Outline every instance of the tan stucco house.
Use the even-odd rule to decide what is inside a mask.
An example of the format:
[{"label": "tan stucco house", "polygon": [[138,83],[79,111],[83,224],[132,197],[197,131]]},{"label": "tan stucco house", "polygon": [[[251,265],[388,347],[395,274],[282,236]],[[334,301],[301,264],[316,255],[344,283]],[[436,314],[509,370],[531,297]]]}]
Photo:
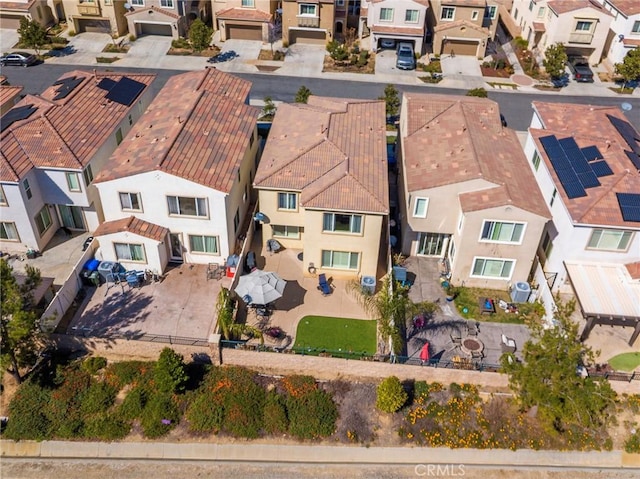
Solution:
[{"label": "tan stucco house", "polygon": [[296,0],[284,0],[282,3],[282,39],[284,44],[305,43],[323,45],[332,40],[334,35],[335,4],[334,0],[314,0],[310,1]]},{"label": "tan stucco house", "polygon": [[50,7],[45,0],[11,0],[13,1],[0,0],[0,22],[1,28],[17,30],[20,25],[20,19],[25,18],[35,21],[44,27],[48,27],[57,21]]},{"label": "tan stucco house", "polygon": [[220,31],[220,39],[224,41],[231,39],[258,40],[268,43],[270,30],[280,21],[281,16],[277,11],[280,2],[272,0],[227,0],[223,1],[213,0],[214,14],[214,27]]}]

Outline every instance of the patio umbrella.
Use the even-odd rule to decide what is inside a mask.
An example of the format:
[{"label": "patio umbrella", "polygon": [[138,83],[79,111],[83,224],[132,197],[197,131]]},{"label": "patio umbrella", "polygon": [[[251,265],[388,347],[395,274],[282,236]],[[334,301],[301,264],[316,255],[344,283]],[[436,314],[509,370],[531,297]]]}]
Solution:
[{"label": "patio umbrella", "polygon": [[424,362],[428,361],[430,358],[429,348],[429,344],[427,341],[422,348],[420,354],[420,359]]},{"label": "patio umbrella", "polygon": [[265,272],[261,270],[255,270],[247,275],[241,276],[235,291],[247,304],[266,305],[282,297],[284,289],[287,283],[275,273],[271,272]]}]

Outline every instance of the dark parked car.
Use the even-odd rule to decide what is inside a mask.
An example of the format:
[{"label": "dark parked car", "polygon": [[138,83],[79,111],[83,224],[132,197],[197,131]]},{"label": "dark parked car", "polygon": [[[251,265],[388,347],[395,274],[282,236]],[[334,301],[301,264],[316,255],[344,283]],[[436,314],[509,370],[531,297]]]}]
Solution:
[{"label": "dark parked car", "polygon": [[416,61],[412,44],[407,42],[402,42],[398,44],[397,52],[397,56],[396,67],[400,69],[408,70],[412,70],[416,68]]},{"label": "dark parked car", "polygon": [[577,82],[594,82],[594,76],[593,72],[590,68],[587,60],[581,57],[570,57],[568,61],[568,66],[573,76],[573,79]]},{"label": "dark parked car", "polygon": [[392,39],[380,39],[379,44],[380,48],[385,49],[392,49],[396,47],[396,41]]},{"label": "dark parked car", "polygon": [[0,57],[0,65],[4,67],[4,66],[11,65],[27,67],[36,63],[37,59],[34,55],[24,52],[14,52],[10,53],[7,53]]}]

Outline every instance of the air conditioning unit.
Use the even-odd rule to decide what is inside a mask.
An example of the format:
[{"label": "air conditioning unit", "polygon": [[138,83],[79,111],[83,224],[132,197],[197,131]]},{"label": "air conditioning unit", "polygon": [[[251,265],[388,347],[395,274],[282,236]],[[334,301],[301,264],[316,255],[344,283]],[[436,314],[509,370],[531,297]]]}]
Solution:
[{"label": "air conditioning unit", "polygon": [[531,289],[529,284],[525,282],[516,282],[514,286],[512,287],[511,292],[511,300],[515,303],[526,303],[531,293]]}]

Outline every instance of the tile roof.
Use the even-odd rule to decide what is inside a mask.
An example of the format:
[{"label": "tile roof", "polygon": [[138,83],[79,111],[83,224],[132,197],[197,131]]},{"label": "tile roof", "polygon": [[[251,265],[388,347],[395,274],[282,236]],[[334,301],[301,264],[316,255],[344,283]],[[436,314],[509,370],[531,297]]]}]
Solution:
[{"label": "tile roof", "polygon": [[[640,174],[624,152],[630,148],[611,122],[610,118],[617,118],[627,122],[621,110],[616,107],[583,105],[560,103],[547,103],[534,101],[533,106],[543,124],[543,129],[529,129],[541,157],[545,162],[558,191],[574,222],[582,224],[602,225],[640,228],[640,222],[624,222],[615,193],[640,193]],[[594,146],[598,148],[614,174],[597,178],[602,186],[586,189],[587,196],[571,199],[567,198],[566,193],[561,185],[545,151],[538,138],[553,135],[560,139],[572,136],[580,147]],[[636,137],[640,139],[640,133],[636,132]]]},{"label": "tile roof", "polygon": [[623,45],[626,46],[636,46],[634,47],[640,46],[640,39],[634,39],[624,38],[623,41]]},{"label": "tile roof", "polygon": [[151,223],[133,216],[116,220],[103,222],[96,229],[93,234],[97,237],[122,232],[126,232],[148,238],[159,242],[164,240],[169,232],[168,228]]},{"label": "tile roof", "polygon": [[396,26],[396,27],[376,25],[373,25],[369,28],[375,33],[401,34],[407,35],[420,36],[424,35],[424,27],[420,28],[416,28]]},{"label": "tile roof", "polygon": [[[428,8],[429,6],[429,0],[411,0],[415,3],[419,4]],[[388,2],[392,3],[395,1],[393,0],[371,0],[371,3],[380,3],[388,1]]]},{"label": "tile roof", "polygon": [[300,206],[328,210],[353,211],[388,214],[389,210],[389,200],[386,149],[385,103],[381,101],[342,99],[311,96],[307,104],[282,104],[278,109],[254,181],[256,188],[278,189],[301,192]]},{"label": "tile roof", "polygon": [[168,10],[153,5],[149,7],[139,7],[133,6],[134,10],[124,14],[128,17],[131,16],[137,16],[142,14],[146,14],[150,10],[154,11],[160,14],[171,18],[177,20],[181,18],[181,16],[177,14],[172,11]]},{"label": "tile roof", "polygon": [[[471,28],[486,35],[489,35],[489,29],[481,27],[467,20],[459,20],[452,22],[442,22],[434,27],[434,32],[446,31],[451,29],[455,29],[461,27],[466,27]],[[469,38],[470,41],[473,38]]]},{"label": "tile roof", "polygon": [[581,9],[586,8],[591,8],[601,13],[604,13],[611,16],[611,13],[606,10],[594,0],[554,0],[547,2],[547,3],[550,8],[559,15]]},{"label": "tile roof", "polygon": [[22,93],[23,87],[19,86],[0,85],[0,106],[4,106],[8,102],[12,102],[16,96]]},{"label": "tile roof", "polygon": [[536,32],[545,32],[546,30],[545,24],[541,22],[533,22],[533,30]]},{"label": "tile roof", "polygon": [[255,128],[260,109],[246,104],[251,87],[251,82],[213,68],[172,76],[111,157],[109,169],[96,176],[95,182],[107,181],[151,171],[158,170],[228,193],[231,189]]},{"label": "tile roof", "polygon": [[473,7],[485,7],[487,3],[485,0],[442,0],[440,4],[447,6]]},{"label": "tile roof", "polygon": [[534,187],[535,181],[515,132],[502,126],[497,102],[486,99],[446,95],[414,94],[405,93],[405,112],[401,119],[402,135],[406,188],[410,192],[479,179],[483,179],[495,185],[491,188],[460,194],[460,201],[463,211],[471,211],[505,205],[512,205],[546,218],[550,218],[550,213],[538,188]]},{"label": "tile roof", "polygon": [[145,91],[155,78],[155,74],[130,74],[72,71],[64,75],[60,79],[76,77],[82,81],[63,99],[54,99],[60,90],[60,85],[52,85],[39,96],[26,95],[15,107],[30,105],[37,107],[36,112],[26,119],[14,123],[5,129],[1,136],[0,171],[0,181],[16,181],[34,167],[48,167],[80,169],[87,165],[113,132],[116,125],[120,123],[135,105],[127,106],[105,99],[107,91],[97,86],[101,79],[106,78],[117,81],[126,76],[146,85]]},{"label": "tile roof", "polygon": [[271,13],[262,10],[243,8],[228,8],[220,11],[216,14],[217,18],[235,20],[255,21],[266,22],[270,21],[272,17]]},{"label": "tile roof", "polygon": [[632,279],[636,280],[640,279],[640,262],[633,262],[635,263],[630,263],[625,265],[626,268],[630,275]]},{"label": "tile roof", "polygon": [[0,1],[0,11],[5,9],[10,10],[18,10],[28,12],[31,7],[37,0],[28,0],[26,1],[15,1],[11,2],[7,1]]},{"label": "tile roof", "polygon": [[606,0],[625,16],[630,16],[640,14],[640,2],[637,0]]}]

